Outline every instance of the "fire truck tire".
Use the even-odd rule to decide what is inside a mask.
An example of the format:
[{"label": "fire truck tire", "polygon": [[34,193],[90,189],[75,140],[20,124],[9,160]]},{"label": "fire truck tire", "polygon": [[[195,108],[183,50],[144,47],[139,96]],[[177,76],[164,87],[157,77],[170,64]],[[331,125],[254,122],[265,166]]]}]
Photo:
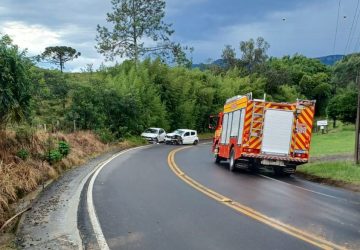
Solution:
[{"label": "fire truck tire", "polygon": [[218,163],[216,164],[221,163],[219,162],[223,159],[217,154],[215,157],[215,163]]},{"label": "fire truck tire", "polygon": [[229,165],[229,169],[231,172],[235,171],[235,153],[233,147],[230,152]]},{"label": "fire truck tire", "polygon": [[215,163],[218,164],[219,164],[222,159],[223,158],[219,156],[219,148],[217,144],[216,143],[215,150],[217,152],[215,156]]}]

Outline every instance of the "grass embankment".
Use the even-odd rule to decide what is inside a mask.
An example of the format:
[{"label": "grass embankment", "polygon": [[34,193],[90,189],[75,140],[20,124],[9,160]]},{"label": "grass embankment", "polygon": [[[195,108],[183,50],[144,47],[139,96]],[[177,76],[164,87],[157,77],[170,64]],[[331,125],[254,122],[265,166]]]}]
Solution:
[{"label": "grass embankment", "polygon": [[338,128],[331,130],[325,134],[318,133],[314,133],[312,137],[311,144],[310,155],[313,157],[323,156],[330,155],[336,155],[348,153],[352,153],[354,149],[355,141],[355,134],[353,126],[342,126]]},{"label": "grass embankment", "polygon": [[[337,184],[345,183],[352,184],[360,186],[360,166],[355,165],[353,162],[344,161],[342,162],[322,162],[307,164],[299,168],[299,173],[306,174],[308,179],[318,180],[336,184],[336,181],[340,183]],[[360,187],[359,189],[360,192]]]},{"label": "grass embankment", "polygon": [[[115,147],[120,148],[127,148],[143,144],[143,140],[136,137],[133,137],[116,144],[110,146],[100,141],[98,137],[93,133],[88,131],[81,131],[69,134],[37,132],[23,134],[12,131],[7,131],[1,133],[0,141],[0,227],[16,210],[16,206],[11,205],[31,191],[35,190],[38,186],[49,180],[57,178],[66,170],[85,163],[88,159]],[[65,156],[60,156],[56,152],[60,144],[59,142],[63,142],[70,146],[70,152]]]},{"label": "grass embankment", "polygon": [[354,126],[340,126],[338,128],[331,130],[326,134],[313,134],[311,145],[311,150],[310,155],[318,160],[299,167],[298,172],[306,178],[311,180],[324,182],[339,186],[349,186],[351,189],[360,191],[360,166],[356,166],[353,162],[343,160],[334,158],[334,156],[340,157],[343,155],[350,155],[354,152],[355,136]]}]

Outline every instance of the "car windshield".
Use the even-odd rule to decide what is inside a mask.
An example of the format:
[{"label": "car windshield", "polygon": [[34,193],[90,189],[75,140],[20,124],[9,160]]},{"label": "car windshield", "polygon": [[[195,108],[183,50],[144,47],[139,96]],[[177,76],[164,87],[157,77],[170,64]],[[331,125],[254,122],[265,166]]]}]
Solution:
[{"label": "car windshield", "polygon": [[182,135],[184,132],[185,131],[181,130],[177,129],[179,130],[175,130],[173,133],[178,135]]},{"label": "car windshield", "polygon": [[150,128],[146,130],[145,129],[145,133],[150,133],[157,134],[158,130],[156,129]]}]

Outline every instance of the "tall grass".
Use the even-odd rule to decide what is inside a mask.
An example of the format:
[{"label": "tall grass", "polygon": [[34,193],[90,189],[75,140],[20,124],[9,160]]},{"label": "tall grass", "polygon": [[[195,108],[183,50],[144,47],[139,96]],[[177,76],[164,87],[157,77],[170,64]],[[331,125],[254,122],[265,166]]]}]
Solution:
[{"label": "tall grass", "polygon": [[[57,178],[64,171],[76,165],[82,164],[88,158],[106,150],[108,146],[100,141],[94,133],[87,131],[81,131],[70,134],[55,133],[51,134],[43,132],[35,132],[31,136],[31,140],[24,139],[23,136],[19,137],[14,131],[3,131],[0,140],[0,226],[8,216],[9,209],[9,205],[29,192],[33,191],[40,184],[47,180]],[[71,150],[68,156],[62,159],[51,167],[44,157],[54,143],[59,141],[66,142],[71,145]],[[26,149],[29,153],[29,157],[22,159],[17,156],[19,149]]]}]

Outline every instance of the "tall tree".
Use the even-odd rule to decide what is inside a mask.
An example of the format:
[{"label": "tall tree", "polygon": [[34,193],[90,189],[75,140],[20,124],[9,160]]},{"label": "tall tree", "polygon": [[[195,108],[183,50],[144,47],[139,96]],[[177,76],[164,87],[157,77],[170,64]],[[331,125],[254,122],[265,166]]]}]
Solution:
[{"label": "tall tree", "polygon": [[224,61],[226,65],[227,69],[235,67],[237,62],[235,49],[230,45],[226,45],[222,52],[222,58]]},{"label": "tall tree", "polygon": [[357,91],[354,91],[354,86],[353,86],[346,89],[342,89],[339,94],[333,97],[329,104],[327,108],[327,112],[328,116],[334,120],[334,126],[335,128],[337,118],[343,122],[348,123],[355,123],[356,119],[357,107],[357,95],[358,95]]},{"label": "tall tree", "polygon": [[251,39],[247,41],[241,41],[240,44],[240,49],[242,53],[242,60],[245,64],[251,73],[253,71],[255,67],[265,62],[268,57],[266,53],[270,46],[268,42],[266,42],[264,38],[260,37],[256,38],[256,42],[252,39]]},{"label": "tall tree", "polygon": [[356,80],[356,78],[360,72],[359,70],[360,68],[360,53],[355,53],[346,56],[340,61],[336,63],[333,69],[334,74],[333,75],[333,82],[335,85],[335,93],[338,87],[346,87],[349,83],[357,81]]},{"label": "tall tree", "polygon": [[[112,12],[107,14],[107,22],[112,24],[111,31],[106,27],[98,25],[97,28],[98,34],[96,37],[97,44],[96,48],[101,53],[109,60],[113,60],[115,56],[127,57],[137,62],[140,57],[150,52],[157,52],[161,51],[172,50],[174,44],[171,43],[169,38],[174,31],[171,28],[171,24],[168,24],[163,21],[165,14],[165,1],[161,0],[111,0],[112,6]],[[155,42],[156,46],[148,46],[144,41]]]},{"label": "tall tree", "polygon": [[29,71],[33,64],[27,59],[24,50],[23,52],[19,51],[18,46],[12,44],[12,41],[9,36],[5,35],[5,36],[0,37],[0,124],[2,128],[7,122],[12,121],[18,122],[29,116],[29,103],[30,105],[32,87],[29,78]]},{"label": "tall tree", "polygon": [[191,55],[195,49],[192,47],[183,46],[183,47],[179,44],[174,44],[172,47],[172,51],[171,51],[174,58],[174,60],[173,60],[178,66],[182,66],[187,68],[191,68],[192,64],[192,57],[188,58],[187,53],[185,53],[189,51]]},{"label": "tall tree", "polygon": [[41,54],[41,58],[49,62],[57,65],[60,67],[60,71],[63,72],[64,66],[66,62],[71,61],[77,58],[82,54],[74,49],[75,48],[64,46],[56,46],[54,47],[49,47],[45,48],[45,51]]}]

